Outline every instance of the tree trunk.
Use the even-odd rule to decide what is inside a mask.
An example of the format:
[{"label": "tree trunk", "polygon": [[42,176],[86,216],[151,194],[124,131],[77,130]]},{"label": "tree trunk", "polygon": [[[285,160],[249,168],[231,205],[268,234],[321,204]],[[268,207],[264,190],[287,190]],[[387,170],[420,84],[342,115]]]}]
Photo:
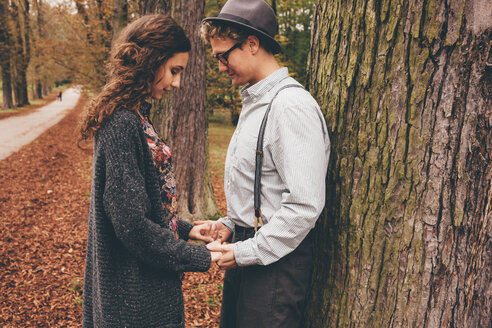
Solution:
[{"label": "tree trunk", "polygon": [[491,209],[492,179],[491,143],[492,75],[492,2],[485,0],[455,1],[365,1],[317,1],[312,26],[311,48],[308,65],[308,86],[325,113],[332,141],[332,153],[327,179],[327,209],[319,220],[316,232],[316,261],[304,327],[490,327],[492,322],[492,213]]},{"label": "tree trunk", "polygon": [[35,56],[37,60],[34,68],[35,80],[35,85],[33,89],[34,93],[34,99],[41,99],[43,96],[42,92],[41,69],[42,65],[40,59],[43,55],[41,52],[40,45],[39,43],[44,41],[45,38],[43,28],[44,28],[43,5],[42,0],[34,0],[33,2],[35,7],[37,20],[37,40],[33,41],[34,46],[34,50]]},{"label": "tree trunk", "polygon": [[9,4],[7,0],[0,0],[0,25],[3,28],[0,28],[0,65],[2,73],[2,80],[3,102],[2,109],[9,109],[14,107],[12,95],[11,63],[11,40],[10,31],[8,27],[10,25],[8,21],[9,8]]},{"label": "tree trunk", "polygon": [[114,0],[113,3],[113,30],[112,28],[113,36],[113,40],[115,40],[121,30],[128,22],[128,5],[127,0]]},{"label": "tree trunk", "polygon": [[27,87],[27,70],[30,59],[30,46],[29,35],[30,31],[29,18],[29,0],[22,1],[11,1],[14,24],[16,28],[16,41],[14,47],[15,56],[14,57],[15,68],[14,81],[14,94],[16,97],[16,105],[20,107],[27,105],[29,105]]},{"label": "tree trunk", "polygon": [[169,143],[174,153],[174,159],[177,189],[179,197],[178,210],[180,218],[190,220],[217,217],[221,214],[217,207],[211,186],[208,167],[205,99],[205,70],[204,45],[199,36],[199,29],[204,13],[204,0],[171,0],[166,2],[162,2],[156,7],[167,10],[183,28],[190,39],[192,47],[188,64],[182,76],[180,89],[173,91],[171,96],[154,105],[153,120],[160,133]]}]

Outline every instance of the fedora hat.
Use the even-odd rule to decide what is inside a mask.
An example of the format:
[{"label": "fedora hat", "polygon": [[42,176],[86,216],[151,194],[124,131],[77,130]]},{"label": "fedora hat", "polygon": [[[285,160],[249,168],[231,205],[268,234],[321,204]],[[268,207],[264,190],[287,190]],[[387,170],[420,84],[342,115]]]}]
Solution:
[{"label": "fedora hat", "polygon": [[253,34],[261,38],[272,46],[272,50],[274,54],[281,52],[281,45],[273,38],[278,31],[278,23],[273,9],[264,0],[228,0],[217,17],[209,17],[204,19],[203,22],[207,21],[212,22],[226,22],[238,25],[252,31]]}]

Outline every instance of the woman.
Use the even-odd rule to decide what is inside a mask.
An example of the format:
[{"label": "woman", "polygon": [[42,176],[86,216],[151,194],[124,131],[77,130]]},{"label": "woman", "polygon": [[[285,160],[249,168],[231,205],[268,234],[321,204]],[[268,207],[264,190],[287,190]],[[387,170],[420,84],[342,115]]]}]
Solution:
[{"label": "woman", "polygon": [[219,258],[221,254],[209,252],[205,246],[186,243],[188,237],[203,239],[191,224],[178,220],[176,216],[176,195],[171,153],[167,146],[155,131],[148,117],[150,105],[144,100],[150,96],[157,100],[173,88],[179,88],[181,73],[186,66],[189,57],[190,43],[184,32],[170,17],[162,15],[149,15],[141,18],[127,26],[113,45],[109,66],[109,81],[89,106],[81,130],[82,140],[94,136],[93,175],[89,221],[84,288],[83,327],[184,327],[184,310],[180,276],[182,271],[207,271],[211,263]]}]

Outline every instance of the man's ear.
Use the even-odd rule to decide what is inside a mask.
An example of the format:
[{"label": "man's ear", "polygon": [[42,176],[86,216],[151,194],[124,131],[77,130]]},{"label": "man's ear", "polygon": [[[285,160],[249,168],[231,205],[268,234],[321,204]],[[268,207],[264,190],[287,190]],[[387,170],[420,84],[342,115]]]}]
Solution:
[{"label": "man's ear", "polygon": [[258,52],[260,48],[260,43],[259,38],[253,35],[249,35],[246,41],[246,45],[247,47],[250,51],[252,55],[256,55]]}]

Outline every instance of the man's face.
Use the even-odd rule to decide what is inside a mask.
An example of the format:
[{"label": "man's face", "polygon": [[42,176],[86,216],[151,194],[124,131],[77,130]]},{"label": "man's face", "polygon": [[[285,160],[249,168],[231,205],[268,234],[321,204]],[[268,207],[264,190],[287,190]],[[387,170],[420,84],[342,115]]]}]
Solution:
[{"label": "man's face", "polygon": [[[219,71],[227,73],[231,79],[233,86],[238,86],[250,83],[254,80],[253,76],[254,71],[251,70],[251,61],[252,59],[246,48],[247,41],[242,45],[232,50],[227,57],[228,64],[226,65],[220,61],[218,61]],[[212,49],[214,55],[223,54],[236,45],[237,42],[229,38],[221,38],[215,37],[210,39],[210,42]]]}]

